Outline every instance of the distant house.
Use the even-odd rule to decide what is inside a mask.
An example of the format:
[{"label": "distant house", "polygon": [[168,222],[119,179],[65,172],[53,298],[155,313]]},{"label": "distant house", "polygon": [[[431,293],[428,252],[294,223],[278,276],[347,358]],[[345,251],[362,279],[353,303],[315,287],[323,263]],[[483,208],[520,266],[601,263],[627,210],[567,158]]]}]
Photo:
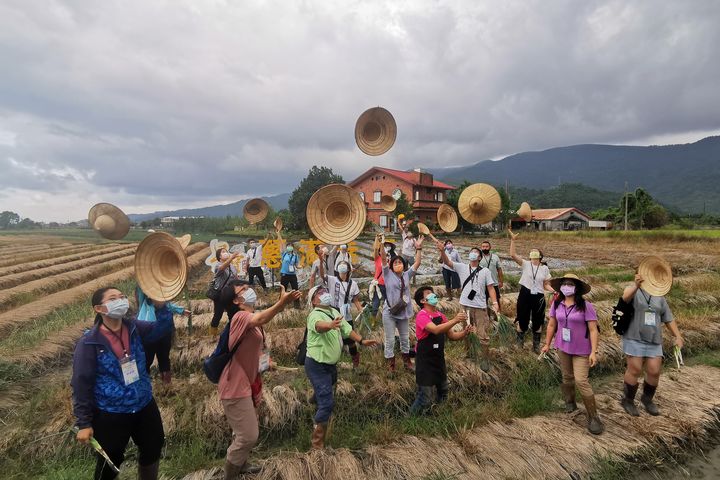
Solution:
[{"label": "distant house", "polygon": [[170,226],[180,219],[180,217],[174,216],[169,216],[165,217],[162,217],[160,221],[163,226]]},{"label": "distant house", "polygon": [[591,220],[590,219],[588,226],[589,229],[594,230],[611,230],[613,227],[613,223],[609,221]]},{"label": "distant house", "polygon": [[532,209],[532,220],[526,223],[522,218],[514,218],[512,221],[513,226],[522,226],[527,224],[532,225],[533,229],[544,231],[573,230],[587,229],[590,221],[590,216],[577,208],[572,207],[568,208],[546,209]]},{"label": "distant house", "polygon": [[378,167],[373,167],[346,185],[358,191],[366,206],[368,220],[388,230],[392,230],[396,228],[394,215],[383,210],[380,204],[382,196],[404,193],[413,208],[415,216],[422,222],[432,224],[437,222],[437,211],[440,205],[447,201],[447,193],[456,187],[434,180],[433,175],[420,169],[409,171],[404,171]]}]

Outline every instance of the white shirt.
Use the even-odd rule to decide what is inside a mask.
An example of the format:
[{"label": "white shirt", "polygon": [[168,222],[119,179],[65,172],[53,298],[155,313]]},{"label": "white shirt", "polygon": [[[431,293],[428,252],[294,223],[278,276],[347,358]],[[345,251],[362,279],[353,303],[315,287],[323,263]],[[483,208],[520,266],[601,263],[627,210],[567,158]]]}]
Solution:
[{"label": "white shirt", "polygon": [[256,268],[260,267],[263,258],[263,254],[262,250],[263,248],[261,244],[253,249],[249,249],[246,253],[246,258],[248,261],[248,268]]},{"label": "white shirt", "polygon": [[314,285],[325,285],[324,279],[320,276],[320,272],[319,268],[320,264],[320,260],[316,259],[313,263],[311,267],[310,275],[310,279],[314,279]]},{"label": "white shirt", "polygon": [[[445,252],[450,261],[454,263],[461,263],[461,260],[460,255],[457,249],[453,248],[452,250],[447,250],[446,248]],[[450,271],[454,271],[454,269],[449,267],[443,261],[442,266],[442,268]]]},{"label": "white shirt", "polygon": [[408,238],[408,232],[403,231],[402,235],[403,241],[402,248],[401,252],[403,256],[410,256],[414,257],[416,252],[414,238]]},{"label": "white shirt", "polygon": [[[480,270],[475,275],[472,280],[468,282],[462,290],[460,300],[460,304],[467,307],[484,309],[487,308],[486,287],[494,285],[495,283],[489,270],[479,265]],[[453,262],[453,268],[459,274],[461,287],[475,269],[467,264]],[[476,292],[472,301],[469,297],[471,290]]]},{"label": "white shirt", "polygon": [[[338,309],[344,317],[347,320],[352,318],[350,314],[350,306],[355,297],[360,294],[358,283],[354,280],[349,286],[347,281],[341,281],[340,278],[328,274],[328,291],[332,296],[332,306]],[[347,295],[347,303],[344,302]]]},{"label": "white shirt", "polygon": [[552,278],[548,267],[544,265],[533,266],[531,261],[526,260],[522,260],[522,272],[519,284],[530,290],[532,294],[544,293],[544,281]]},{"label": "white shirt", "polygon": [[340,250],[337,254],[335,259],[334,266],[335,270],[337,270],[337,267],[339,263],[344,261],[348,263],[352,267],[351,257],[349,252]]}]

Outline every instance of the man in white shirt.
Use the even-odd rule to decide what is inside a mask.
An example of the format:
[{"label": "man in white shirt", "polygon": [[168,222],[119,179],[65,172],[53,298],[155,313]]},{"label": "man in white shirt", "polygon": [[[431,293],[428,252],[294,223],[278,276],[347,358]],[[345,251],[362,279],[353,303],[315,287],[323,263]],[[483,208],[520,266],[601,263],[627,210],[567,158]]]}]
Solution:
[{"label": "man in white shirt", "polygon": [[[481,254],[480,264],[489,270],[495,283],[494,288],[499,302],[500,297],[500,290],[503,286],[504,274],[499,262],[499,256],[491,251],[491,245],[489,241],[483,241],[481,245]],[[495,320],[495,312],[488,308],[488,312],[491,317],[491,320]]]},{"label": "man in white shirt", "polygon": [[[480,340],[482,357],[480,366],[483,371],[489,371],[490,367],[489,354],[489,342],[490,322],[487,310],[487,303],[486,292],[489,293],[493,311],[498,312],[499,306],[496,294],[493,286],[495,285],[490,271],[480,265],[481,250],[475,246],[470,250],[469,257],[470,263],[466,264],[450,260],[442,243],[438,242],[437,247],[440,252],[443,263],[457,272],[460,278],[461,286],[460,304],[464,307],[471,325],[475,326],[477,334]],[[469,353],[469,341],[466,345]]]},{"label": "man in white shirt", "polygon": [[244,263],[245,263],[245,268],[248,273],[248,279],[250,286],[253,286],[255,278],[257,278],[260,285],[266,292],[267,288],[263,270],[262,271],[263,249],[269,240],[269,233],[260,245],[255,239],[251,239],[248,244],[248,250],[246,251]]},{"label": "man in white shirt", "polygon": [[[337,271],[337,267],[341,262],[345,262],[349,264],[353,269],[352,259],[350,254],[348,250],[348,244],[343,244],[339,246],[339,250],[336,255],[333,266],[334,267],[333,271]],[[332,272],[327,273],[332,275]]]},{"label": "man in white shirt", "polygon": [[[409,230],[409,224],[412,223],[412,220],[406,221],[405,220],[401,223],[402,233],[402,238],[403,240],[401,250],[401,255],[406,261],[409,266],[414,263],[416,249],[415,246],[415,240],[413,232]],[[412,280],[412,284],[415,285],[415,277],[413,276]]]}]

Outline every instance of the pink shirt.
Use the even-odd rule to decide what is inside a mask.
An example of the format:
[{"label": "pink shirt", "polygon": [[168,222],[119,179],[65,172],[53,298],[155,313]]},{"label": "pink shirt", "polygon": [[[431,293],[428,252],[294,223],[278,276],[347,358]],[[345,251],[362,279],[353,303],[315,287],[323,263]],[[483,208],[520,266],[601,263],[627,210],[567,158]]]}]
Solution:
[{"label": "pink shirt", "polygon": [[385,285],[384,277],[383,276],[382,272],[383,270],[381,257],[378,255],[375,259],[375,278],[377,281],[379,285]]},{"label": "pink shirt", "polygon": [[241,311],[232,318],[229,339],[229,349],[231,350],[238,340],[242,337],[241,344],[221,375],[218,385],[219,399],[234,399],[251,397],[252,393],[251,386],[258,375],[259,361],[262,349],[263,337],[259,327],[250,327],[250,323],[253,313]]},{"label": "pink shirt", "polygon": [[[554,300],[551,305],[549,315],[556,318],[557,322],[557,331],[555,337],[555,347],[560,350],[570,355],[588,356],[592,351],[587,322],[593,321],[597,321],[597,314],[591,302],[585,301],[585,311],[578,310],[576,306],[566,307],[562,301],[556,309]],[[563,336],[563,328],[569,329],[570,341],[564,341]]]},{"label": "pink shirt", "polygon": [[103,326],[100,326],[100,331],[107,340],[113,352],[118,359],[124,358],[124,350],[127,350],[127,355],[132,355],[129,337],[129,330],[125,324],[121,324],[121,331],[115,332],[113,333]]},{"label": "pink shirt", "polygon": [[438,316],[442,317],[441,324],[447,322],[447,317],[439,311],[432,313],[423,308],[417,314],[415,319],[416,325],[416,337],[418,341],[419,341],[429,336],[429,332],[425,330],[426,325],[431,322],[433,318]]}]

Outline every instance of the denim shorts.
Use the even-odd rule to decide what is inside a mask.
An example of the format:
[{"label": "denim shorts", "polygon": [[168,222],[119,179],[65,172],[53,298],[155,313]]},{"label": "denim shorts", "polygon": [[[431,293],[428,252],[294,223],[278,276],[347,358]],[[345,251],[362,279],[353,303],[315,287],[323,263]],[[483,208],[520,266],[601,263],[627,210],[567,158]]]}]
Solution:
[{"label": "denim shorts", "polygon": [[623,352],[627,355],[637,357],[662,357],[663,355],[662,344],[654,344],[641,341],[623,338]]}]

